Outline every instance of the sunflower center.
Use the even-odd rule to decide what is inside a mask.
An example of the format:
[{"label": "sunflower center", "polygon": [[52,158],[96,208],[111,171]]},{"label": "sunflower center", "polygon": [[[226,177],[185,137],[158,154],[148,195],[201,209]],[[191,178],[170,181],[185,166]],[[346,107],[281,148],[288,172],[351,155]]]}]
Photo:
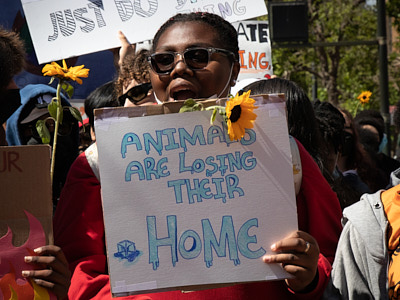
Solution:
[{"label": "sunflower center", "polygon": [[236,107],[235,105],[231,111],[230,121],[234,123],[240,118],[241,112],[241,107],[240,105],[236,105]]}]

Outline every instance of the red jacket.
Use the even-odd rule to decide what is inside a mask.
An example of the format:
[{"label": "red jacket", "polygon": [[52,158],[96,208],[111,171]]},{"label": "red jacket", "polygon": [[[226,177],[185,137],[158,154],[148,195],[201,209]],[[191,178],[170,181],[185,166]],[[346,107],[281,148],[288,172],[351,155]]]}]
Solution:
[{"label": "red jacket", "polygon": [[[62,248],[70,264],[70,268],[73,273],[69,294],[69,299],[111,299],[110,287],[106,255],[103,217],[100,190],[100,183],[94,174],[83,152],[71,166],[54,218],[54,230],[55,244]],[[338,199],[322,175],[317,165],[302,145],[298,143],[303,172],[302,183],[297,199],[298,225],[300,230],[307,232],[317,240],[321,252],[318,263],[319,279],[318,285],[312,292],[305,294],[291,292],[283,281],[253,283],[233,285],[228,287],[185,293],[178,291],[165,292],[119,298],[124,299],[182,300],[219,299],[280,299],[313,299],[320,298],[324,290],[328,280],[339,236],[342,228],[340,222],[342,214]]]}]

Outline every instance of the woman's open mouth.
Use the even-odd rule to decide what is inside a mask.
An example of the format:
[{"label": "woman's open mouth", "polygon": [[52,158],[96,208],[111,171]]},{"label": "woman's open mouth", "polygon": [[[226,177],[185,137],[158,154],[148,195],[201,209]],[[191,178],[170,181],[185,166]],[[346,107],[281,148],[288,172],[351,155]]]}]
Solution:
[{"label": "woman's open mouth", "polygon": [[187,89],[181,89],[183,90],[179,90],[172,93],[172,97],[175,101],[180,100],[186,100],[191,98],[195,99],[197,95],[194,91]]}]

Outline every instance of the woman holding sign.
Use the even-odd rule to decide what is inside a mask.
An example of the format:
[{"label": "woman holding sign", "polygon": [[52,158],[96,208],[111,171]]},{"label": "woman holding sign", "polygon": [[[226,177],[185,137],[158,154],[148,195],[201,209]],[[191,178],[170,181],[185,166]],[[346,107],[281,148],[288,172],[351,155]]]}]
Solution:
[{"label": "woman holding sign", "polygon": [[[329,276],[332,262],[341,228],[340,222],[341,210],[336,196],[332,191],[309,154],[299,145],[303,175],[301,188],[297,198],[298,224],[300,230],[271,245],[271,250],[276,254],[263,257],[261,263],[280,263],[294,278],[285,281],[263,282],[233,285],[228,287],[186,293],[179,291],[175,291],[127,297],[122,299],[295,299],[299,298],[312,299],[321,297]],[[160,102],[189,99],[227,97],[230,89],[234,85],[239,72],[237,33],[233,26],[217,15],[206,13],[177,14],[164,23],[154,37],[152,53],[149,58],[151,69],[151,80],[156,99]],[[72,165],[68,179],[69,183],[64,190],[55,215],[54,224],[56,243],[61,246],[66,255],[73,273],[69,295],[70,299],[110,299],[111,295],[105,250],[104,230],[99,182],[87,164]]]}]

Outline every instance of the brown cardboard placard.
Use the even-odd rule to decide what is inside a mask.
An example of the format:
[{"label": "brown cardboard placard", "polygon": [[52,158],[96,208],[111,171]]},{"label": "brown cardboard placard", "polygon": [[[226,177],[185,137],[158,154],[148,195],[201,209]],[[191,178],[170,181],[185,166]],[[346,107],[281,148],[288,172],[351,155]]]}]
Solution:
[{"label": "brown cardboard placard", "polygon": [[10,146],[0,147],[0,296],[9,299],[16,297],[20,299],[33,299],[33,294],[42,299],[56,299],[46,289],[39,286],[29,279],[22,277],[21,270],[29,270],[40,267],[24,262],[24,256],[35,255],[33,250],[44,245],[53,243],[52,226],[52,192],[50,176],[50,157],[51,147],[47,145],[33,145],[29,146]]},{"label": "brown cardboard placard", "polygon": [[0,147],[0,237],[7,233],[7,227],[10,227],[13,235],[13,242],[14,246],[19,246],[23,244],[29,236],[30,228],[28,219],[25,211],[33,215],[42,224],[46,239],[46,243],[53,243],[52,232],[52,192],[50,178],[50,155],[51,147],[48,145],[39,145],[35,146],[10,146]]}]

